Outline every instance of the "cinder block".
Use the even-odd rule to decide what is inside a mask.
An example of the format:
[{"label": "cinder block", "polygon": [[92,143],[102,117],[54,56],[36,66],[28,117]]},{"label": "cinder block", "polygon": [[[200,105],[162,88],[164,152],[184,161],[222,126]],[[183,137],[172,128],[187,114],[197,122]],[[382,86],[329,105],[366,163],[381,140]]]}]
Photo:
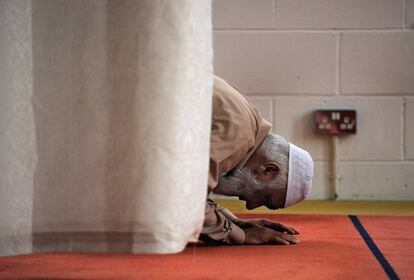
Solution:
[{"label": "cinder block", "polygon": [[264,118],[270,122],[272,122],[273,118],[273,105],[272,98],[268,97],[258,97],[250,96],[248,97],[260,112]]},{"label": "cinder block", "polygon": [[276,28],[299,29],[329,29],[352,28],[398,28],[402,26],[402,15],[403,11],[402,4],[402,0],[330,0],[277,0],[276,15]]},{"label": "cinder block", "polygon": [[343,93],[354,94],[414,94],[414,32],[363,32],[361,33],[348,33],[343,35],[341,51],[341,85]]},{"label": "cinder block", "polygon": [[336,34],[297,33],[251,32],[238,32],[216,31],[214,35],[214,60],[215,72],[235,84],[246,92],[275,94],[280,93],[304,93],[331,94],[335,91],[336,49]]},{"label": "cinder block", "polygon": [[317,109],[356,109],[358,125],[356,135],[340,136],[339,147],[339,160],[401,160],[402,126],[402,106],[403,98],[391,97],[377,97],[373,98],[365,97],[344,98],[334,97],[278,97],[274,99],[274,115],[273,128],[274,132],[283,136],[292,142],[310,151],[311,155],[317,160],[326,160],[330,158],[331,151],[330,136],[322,135],[315,135],[313,131],[313,111]]},{"label": "cinder block", "polygon": [[414,98],[406,98],[405,103],[405,122],[404,126],[405,132],[405,158],[408,159],[414,159]]},{"label": "cinder block", "polygon": [[414,0],[406,0],[406,28],[413,29],[414,29]]},{"label": "cinder block", "polygon": [[414,199],[414,163],[365,163],[349,162],[340,164],[342,177],[340,182],[339,195],[339,199],[382,200],[410,200]]},{"label": "cinder block", "polygon": [[273,0],[213,0],[213,9],[212,13],[213,19],[213,28],[222,29],[232,28],[245,29],[256,29],[261,28],[268,29],[273,28],[274,20],[274,5]]},{"label": "cinder block", "polygon": [[314,161],[314,175],[312,185],[312,189],[308,199],[329,199],[331,190],[330,191],[329,170],[329,166],[327,162],[325,161]]}]

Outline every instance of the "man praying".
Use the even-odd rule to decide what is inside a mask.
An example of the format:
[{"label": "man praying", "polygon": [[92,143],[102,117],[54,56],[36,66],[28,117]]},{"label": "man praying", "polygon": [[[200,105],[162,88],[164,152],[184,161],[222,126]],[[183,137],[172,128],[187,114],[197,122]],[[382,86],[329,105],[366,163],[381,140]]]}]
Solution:
[{"label": "man praying", "polygon": [[[208,184],[209,193],[213,193],[230,196],[237,196],[241,200],[246,201],[246,208],[250,210],[260,206],[265,206],[271,209],[285,208],[301,201],[310,193],[313,174],[313,162],[309,153],[289,142],[282,137],[270,132],[271,125],[239,90],[221,78],[215,76],[213,90],[213,108],[210,147],[210,158]],[[299,232],[291,227],[265,219],[256,219],[250,220],[240,219],[228,210],[219,206],[210,199],[207,199],[204,222],[200,239],[206,242],[217,242],[227,244],[296,244],[300,240],[295,236]]]}]

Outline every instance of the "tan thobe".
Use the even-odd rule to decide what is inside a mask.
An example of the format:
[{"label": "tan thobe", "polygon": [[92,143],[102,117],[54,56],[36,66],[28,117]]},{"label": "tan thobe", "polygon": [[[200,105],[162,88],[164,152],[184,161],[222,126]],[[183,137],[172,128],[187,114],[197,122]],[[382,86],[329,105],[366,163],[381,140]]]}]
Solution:
[{"label": "tan thobe", "polygon": [[[271,128],[271,124],[263,118],[259,111],[254,106],[240,91],[221,78],[215,76],[213,90],[213,110],[210,147],[210,160],[208,184],[209,192],[217,186],[219,177],[236,167],[240,168],[260,145]],[[206,204],[205,217],[202,233],[200,239],[212,239],[216,241],[221,241],[230,244],[243,244],[245,237],[244,231],[231,221],[236,217],[226,209],[220,207],[212,201],[208,199]]]}]

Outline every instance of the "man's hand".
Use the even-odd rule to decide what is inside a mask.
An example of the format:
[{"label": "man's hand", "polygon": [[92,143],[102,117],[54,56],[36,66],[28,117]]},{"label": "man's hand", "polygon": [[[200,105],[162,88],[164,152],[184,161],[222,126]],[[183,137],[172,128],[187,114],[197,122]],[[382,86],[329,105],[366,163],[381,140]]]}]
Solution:
[{"label": "man's hand", "polygon": [[279,232],[291,234],[300,234],[298,233],[300,232],[293,228],[280,223],[275,222],[267,219],[237,219],[233,221],[236,225],[237,225],[243,229],[245,229],[251,227],[263,227],[272,229]]},{"label": "man's hand", "polygon": [[245,240],[244,244],[252,245],[269,244],[280,244],[284,245],[295,244],[299,243],[299,239],[292,235],[274,230],[266,227],[258,226],[252,226],[243,229],[245,232]]},{"label": "man's hand", "polygon": [[293,228],[280,223],[275,222],[267,219],[237,219],[233,221],[233,222],[244,230],[246,234],[245,240],[245,244],[255,245],[264,244],[284,244],[282,245],[296,244],[300,242],[299,239],[292,235],[300,233]]}]

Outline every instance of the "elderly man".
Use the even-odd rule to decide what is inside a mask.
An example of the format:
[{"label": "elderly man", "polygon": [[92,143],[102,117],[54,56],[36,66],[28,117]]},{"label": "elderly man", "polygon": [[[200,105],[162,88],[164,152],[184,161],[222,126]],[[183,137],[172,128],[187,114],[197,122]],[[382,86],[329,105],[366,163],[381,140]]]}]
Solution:
[{"label": "elderly man", "polygon": [[[271,126],[241,92],[224,80],[215,75],[214,80],[213,105],[213,112],[211,137],[209,178],[208,182],[209,192],[231,196],[238,196],[240,200],[246,201],[246,209],[253,209],[263,205],[271,209],[283,208],[302,201],[310,192],[313,173],[313,162],[309,153],[290,143],[280,136],[269,132]],[[204,224],[200,239],[207,242],[221,242],[227,244],[295,244],[299,242],[297,237],[298,231],[288,226],[265,219],[245,220],[238,218],[228,210],[217,205],[209,198],[206,207]]]}]

